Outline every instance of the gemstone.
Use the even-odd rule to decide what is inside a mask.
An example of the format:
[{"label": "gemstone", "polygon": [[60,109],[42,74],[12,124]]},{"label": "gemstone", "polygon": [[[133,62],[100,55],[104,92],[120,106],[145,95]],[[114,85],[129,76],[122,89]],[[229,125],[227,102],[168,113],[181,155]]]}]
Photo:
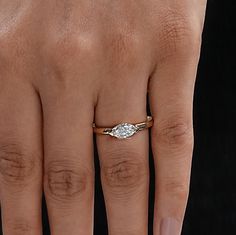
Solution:
[{"label": "gemstone", "polygon": [[138,128],[134,125],[127,123],[124,123],[120,124],[114,127],[110,133],[110,135],[111,135],[120,139],[124,139],[130,137],[136,133],[137,129]]}]

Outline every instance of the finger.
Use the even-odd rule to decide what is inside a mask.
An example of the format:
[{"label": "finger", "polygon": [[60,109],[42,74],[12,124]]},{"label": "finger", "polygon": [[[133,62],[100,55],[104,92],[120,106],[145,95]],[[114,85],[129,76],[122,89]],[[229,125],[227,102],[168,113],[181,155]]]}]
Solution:
[{"label": "finger", "polygon": [[[177,40],[168,42],[176,45],[174,51],[169,51],[169,55],[157,64],[157,69],[150,81],[150,100],[151,110],[154,120],[154,125],[152,129],[152,147],[154,155],[156,178],[156,190],[154,224],[154,234],[159,235],[179,235],[180,233],[188,196],[190,175],[193,144],[192,110],[194,86],[198,61],[200,44],[196,43],[195,38],[189,37],[187,45],[183,38],[181,43],[179,43],[178,38],[171,38],[167,40]],[[184,32],[179,33],[182,36]],[[176,29],[176,33],[180,28]]]},{"label": "finger", "polygon": [[[148,206],[149,173],[148,150],[148,131],[145,130],[134,135],[129,139],[119,140],[109,136],[101,135],[97,135],[97,144],[100,162],[102,186],[104,194],[108,220],[109,234],[114,235],[131,234],[142,235],[147,234]],[[116,81],[116,86],[110,87],[104,84],[104,88],[99,97],[98,104],[96,108],[96,126],[110,126],[110,127],[122,122],[134,123],[146,120],[146,100],[147,82],[138,78],[143,75],[137,75],[136,83],[132,85],[132,76],[136,76],[130,73],[128,78],[121,81]]]},{"label": "finger", "polygon": [[0,177],[1,199],[1,203],[3,230],[3,235],[18,234],[22,234],[42,235],[41,220],[41,208],[42,186],[42,147],[41,124],[41,112],[40,103],[37,95],[31,85],[22,82],[19,78],[15,79],[7,77],[1,78],[0,87],[1,87],[0,94]]},{"label": "finger", "polygon": [[[50,223],[51,235],[57,235],[68,234],[72,235],[79,234],[92,234],[93,224],[93,190],[94,186],[93,151],[93,133],[92,129],[93,117],[93,112],[94,108],[92,98],[91,91],[80,84],[67,87],[65,90],[63,86],[57,86],[63,81],[55,80],[51,83],[49,78],[41,87],[40,92],[42,100],[44,115],[44,144],[45,156],[44,167],[45,171],[44,180],[44,188]],[[64,77],[60,79],[70,79],[70,77]],[[52,91],[52,87],[57,88]]]}]

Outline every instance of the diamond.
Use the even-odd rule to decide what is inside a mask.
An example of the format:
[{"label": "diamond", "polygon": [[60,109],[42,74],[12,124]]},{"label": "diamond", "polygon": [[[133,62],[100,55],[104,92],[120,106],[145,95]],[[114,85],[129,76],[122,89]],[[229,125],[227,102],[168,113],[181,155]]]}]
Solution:
[{"label": "diamond", "polygon": [[136,133],[137,131],[137,127],[134,125],[127,123],[124,123],[120,124],[114,127],[110,133],[110,135],[111,135],[120,139],[124,139],[130,137]]}]

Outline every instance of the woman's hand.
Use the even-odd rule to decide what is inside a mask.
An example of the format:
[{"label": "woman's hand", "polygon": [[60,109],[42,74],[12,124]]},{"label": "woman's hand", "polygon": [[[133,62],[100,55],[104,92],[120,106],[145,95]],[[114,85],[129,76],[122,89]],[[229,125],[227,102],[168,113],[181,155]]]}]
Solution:
[{"label": "woman's hand", "polygon": [[[192,110],[194,86],[200,50],[206,0],[188,0],[112,1],[64,0],[60,1],[2,0],[0,4],[0,195],[4,235],[41,235],[41,198],[43,189],[46,197],[52,235],[83,235],[92,234],[93,226],[94,169],[93,164],[93,121],[99,126],[112,126],[122,122],[140,122],[146,120],[146,95],[149,90],[150,106],[154,122],[151,137],[155,166],[156,183],[154,226],[154,235],[180,235],[188,195],[193,143]],[[149,176],[148,149],[148,130],[138,133],[129,139],[119,140],[113,137],[101,135],[97,136],[97,145],[99,153],[102,183],[107,212],[110,235],[147,235]]]}]

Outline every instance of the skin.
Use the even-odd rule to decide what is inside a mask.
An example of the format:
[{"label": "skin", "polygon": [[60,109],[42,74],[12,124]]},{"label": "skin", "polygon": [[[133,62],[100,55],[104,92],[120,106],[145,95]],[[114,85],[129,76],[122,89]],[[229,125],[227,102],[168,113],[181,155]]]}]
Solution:
[{"label": "skin", "polygon": [[[177,0],[123,1],[99,0],[95,1],[81,0],[42,1],[24,0],[0,0],[0,197],[4,235],[42,235],[41,216],[41,199],[43,190],[46,198],[52,235],[93,234],[94,169],[93,162],[93,136],[92,123],[96,122],[98,126],[113,126],[122,122],[140,122],[146,119],[146,102],[147,90],[154,123],[151,132],[151,140],[156,172],[154,230],[154,235],[165,235],[161,228],[163,219],[172,218],[181,228],[188,195],[193,143],[192,111],[194,86],[201,45],[201,40],[206,4],[206,0]],[[147,235],[149,170],[148,155],[148,131],[145,130],[126,140],[118,140],[109,136],[97,135],[97,144],[100,161],[102,183],[106,206],[110,235]]]}]

